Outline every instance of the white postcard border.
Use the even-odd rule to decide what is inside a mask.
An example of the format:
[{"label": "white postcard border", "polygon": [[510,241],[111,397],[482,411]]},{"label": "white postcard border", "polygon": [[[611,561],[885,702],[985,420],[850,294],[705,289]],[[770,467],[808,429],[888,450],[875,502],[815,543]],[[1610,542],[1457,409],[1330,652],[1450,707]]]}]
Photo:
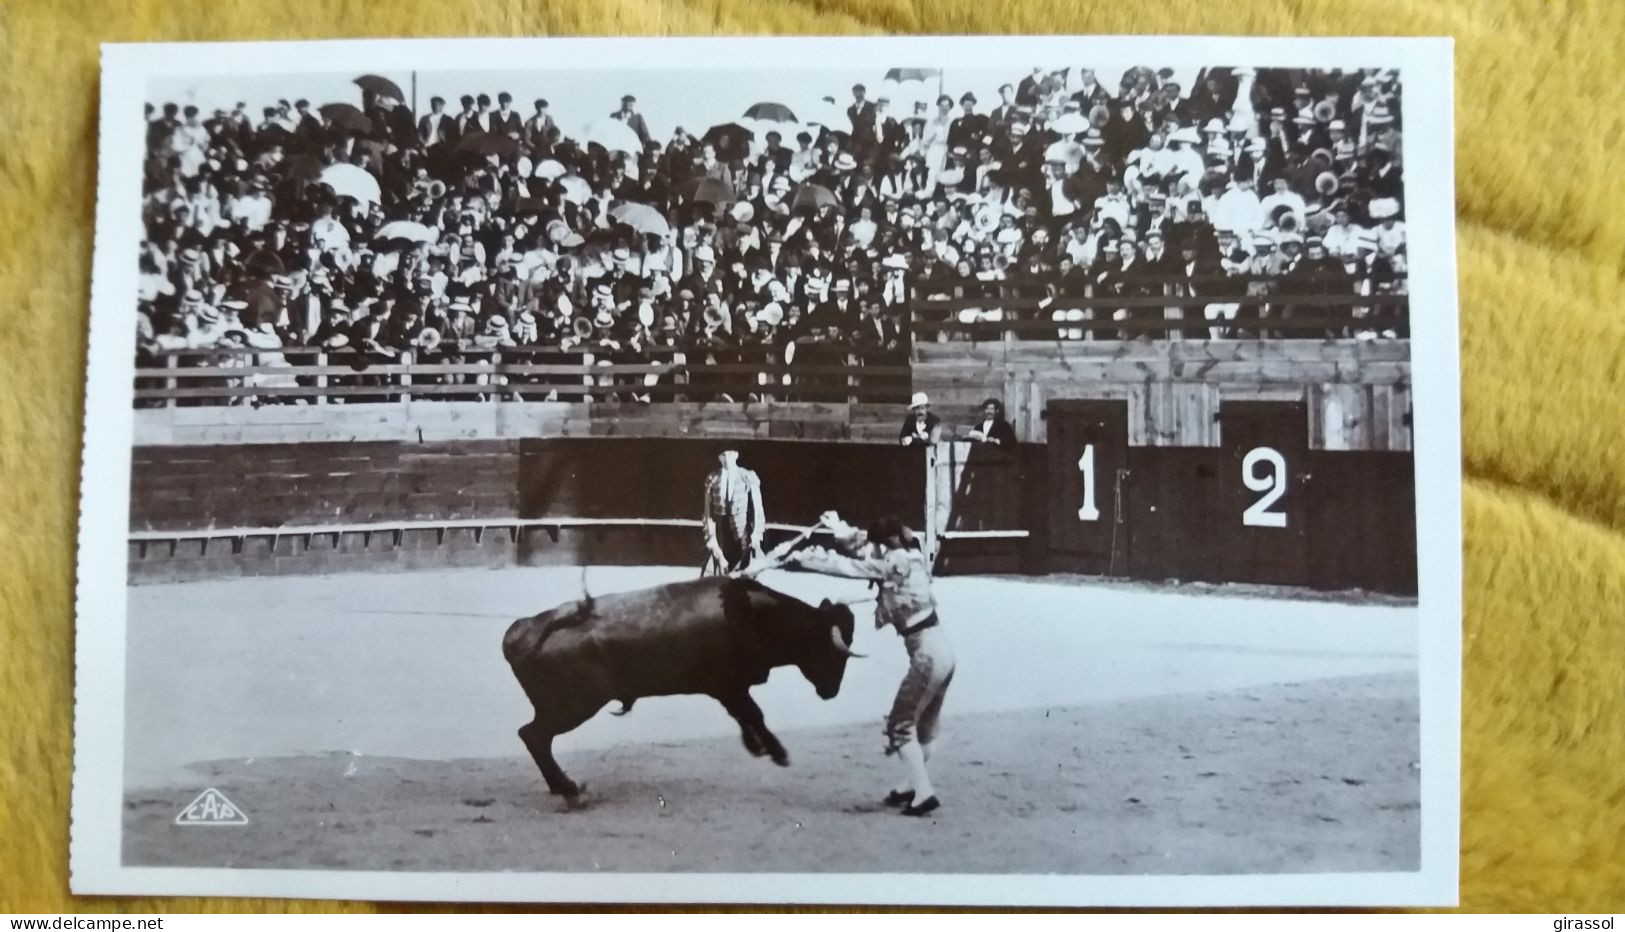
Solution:
[{"label": "white postcard border", "polygon": [[[176,894],[406,900],[1090,906],[1449,906],[1458,898],[1461,641],[1460,401],[1455,257],[1452,44],[1449,39],[1170,37],[954,37],[405,40],[127,45],[103,45],[100,148],[80,512],[76,639],[75,743],[70,860],[71,888],[77,894]],[[433,60],[437,69],[552,70],[614,66],[620,70],[780,67],[789,60],[811,69],[911,59],[921,63],[970,59],[981,65],[1053,63],[1228,62],[1259,67],[1394,67],[1404,75],[1405,173],[1412,323],[1421,732],[1421,867],[1414,873],[1193,876],[1050,876],[1046,875],[437,873],[139,868],[121,864],[127,549],[131,469],[134,330],[129,297],[136,293],[141,190],[142,107],[147,80],[161,75],[318,72],[408,69]]]}]

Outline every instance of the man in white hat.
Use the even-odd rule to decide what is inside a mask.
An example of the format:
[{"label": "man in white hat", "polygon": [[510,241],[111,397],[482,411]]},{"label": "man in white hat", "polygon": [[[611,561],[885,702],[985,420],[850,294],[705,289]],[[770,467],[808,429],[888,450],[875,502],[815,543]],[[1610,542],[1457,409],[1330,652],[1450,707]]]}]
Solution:
[{"label": "man in white hat", "polygon": [[719,575],[742,570],[762,555],[762,540],[766,525],[760,478],[755,472],[740,466],[738,450],[729,449],[719,452],[716,468],[707,476],[704,487],[704,509],[702,527],[707,555],[701,576]]},{"label": "man in white hat", "polygon": [[930,411],[930,400],[925,392],[915,392],[911,399],[909,413],[905,420],[899,433],[900,444],[905,447],[936,444],[939,440],[941,431],[940,419]]},{"label": "man in white hat", "polygon": [[1391,258],[1403,250],[1405,243],[1405,226],[1399,219],[1400,208],[1397,200],[1390,198],[1378,198],[1372,200],[1368,208],[1371,217],[1376,224],[1374,231],[1377,243],[1378,251],[1382,256]]}]

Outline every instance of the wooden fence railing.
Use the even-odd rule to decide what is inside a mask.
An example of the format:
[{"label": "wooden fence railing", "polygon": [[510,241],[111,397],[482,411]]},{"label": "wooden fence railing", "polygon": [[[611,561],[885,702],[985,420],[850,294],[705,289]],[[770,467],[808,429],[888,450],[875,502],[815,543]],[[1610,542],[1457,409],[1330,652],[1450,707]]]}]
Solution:
[{"label": "wooden fence railing", "polygon": [[[1330,292],[1323,285],[1252,275],[1181,280],[1163,276],[1136,281],[1137,294],[1097,294],[1094,285],[1084,287],[1079,294],[1044,294],[1031,283],[992,283],[982,288],[963,286],[912,303],[912,330],[916,340],[1123,340],[1147,337],[1154,339],[1319,339],[1355,337],[1363,333],[1397,337],[1409,336],[1408,296],[1401,293],[1359,293],[1373,288],[1368,281],[1351,281],[1349,290]],[[1241,290],[1263,282],[1269,293],[1251,294],[1213,293]]]},{"label": "wooden fence railing", "polygon": [[166,351],[145,359],[135,372],[135,402],[143,407],[292,402],[323,404],[424,400],[633,401],[835,401],[885,403],[906,401],[911,388],[906,354],[894,353],[808,353],[806,362],[785,363],[775,349],[735,349],[712,354],[726,362],[690,363],[682,350],[663,349],[637,354],[644,358],[630,362],[624,354],[563,351],[555,347],[512,347],[441,352],[421,358],[410,352],[385,354],[305,347],[271,349],[234,347]]}]

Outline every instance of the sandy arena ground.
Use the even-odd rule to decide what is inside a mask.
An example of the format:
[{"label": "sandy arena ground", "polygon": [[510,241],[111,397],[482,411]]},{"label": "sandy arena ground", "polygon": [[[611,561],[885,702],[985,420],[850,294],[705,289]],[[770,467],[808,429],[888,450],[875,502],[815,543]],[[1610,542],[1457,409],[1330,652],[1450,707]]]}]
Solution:
[{"label": "sandy arena ground", "polygon": [[[1185,594],[1151,589],[963,577],[938,580],[938,595],[960,659],[932,772],[946,806],[928,820],[905,820],[877,804],[901,766],[881,754],[880,721],[906,661],[899,640],[860,621],[857,647],[872,657],[851,663],[841,695],[826,704],[793,669],[780,670],[754,694],[793,758],[787,770],[745,754],[731,718],[700,696],[643,700],[625,719],[603,714],[556,743],[561,764],[588,787],[589,806],[561,812],[514,734],[530,712],[499,651],[508,621],[579,595],[580,571],[539,568],[242,580],[130,589],[124,860],[133,865],[392,870],[927,872],[1154,874],[1416,870],[1419,858],[1418,706],[1414,607]],[[247,827],[176,826],[175,814],[211,785],[248,813]],[[691,576],[681,568],[593,568],[587,582],[595,594]],[[766,582],[805,598],[857,594],[859,585],[798,574],[771,574]]]}]

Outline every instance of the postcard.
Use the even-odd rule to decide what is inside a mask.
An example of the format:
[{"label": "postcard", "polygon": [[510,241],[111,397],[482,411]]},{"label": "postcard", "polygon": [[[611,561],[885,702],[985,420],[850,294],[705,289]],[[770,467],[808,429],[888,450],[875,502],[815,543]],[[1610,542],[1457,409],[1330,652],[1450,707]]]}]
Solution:
[{"label": "postcard", "polygon": [[207,894],[392,900],[1129,906],[1450,905],[1457,901],[1460,702],[1460,446],[1449,40],[1060,37],[398,40],[105,46],[79,562],[72,888],[83,894]]}]

